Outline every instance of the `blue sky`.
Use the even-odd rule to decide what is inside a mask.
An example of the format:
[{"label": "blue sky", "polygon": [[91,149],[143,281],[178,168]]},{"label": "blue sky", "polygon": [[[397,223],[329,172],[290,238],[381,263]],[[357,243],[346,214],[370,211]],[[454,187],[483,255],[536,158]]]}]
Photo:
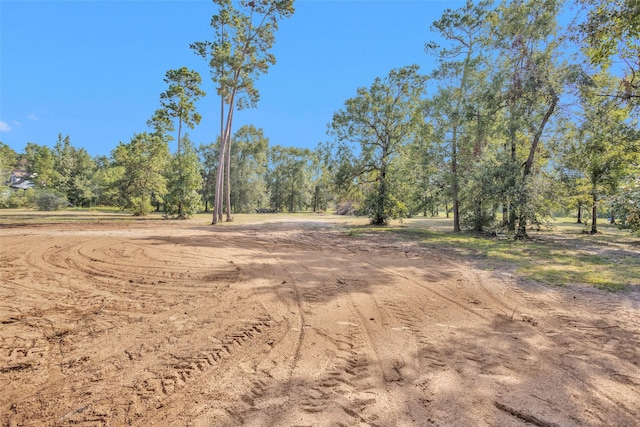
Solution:
[{"label": "blue sky", "polygon": [[[195,144],[214,142],[219,132],[219,101],[206,63],[189,48],[189,43],[211,39],[210,19],[216,10],[211,0],[122,0],[102,1],[86,0],[64,1],[0,0],[0,140],[20,153],[28,142],[53,146],[59,133],[70,136],[73,146],[86,148],[91,155],[109,155],[119,142],[128,142],[134,134],[148,130],[146,122],[159,106],[159,96],[166,88],[163,78],[167,70],[185,66],[200,73],[207,96],[198,101],[197,109],[204,118],[198,127],[188,133]],[[327,140],[326,129],[334,113],[362,86],[369,86],[375,77],[384,77],[391,69],[416,63],[426,73],[432,69],[433,60],[423,52],[424,43],[437,37],[428,29],[446,8],[460,8],[464,1],[412,0],[380,1],[296,0],[296,14],[281,23],[273,50],[278,62],[256,82],[261,98],[257,108],[235,112],[234,131],[246,123],[262,129],[272,145],[315,148],[319,142]]]}]

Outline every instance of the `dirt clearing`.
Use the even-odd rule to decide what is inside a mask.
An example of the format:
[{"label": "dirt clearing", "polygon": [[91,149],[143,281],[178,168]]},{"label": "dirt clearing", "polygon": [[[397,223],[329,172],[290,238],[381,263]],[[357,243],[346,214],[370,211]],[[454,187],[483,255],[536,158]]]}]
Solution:
[{"label": "dirt clearing", "polygon": [[616,294],[578,286],[556,288],[517,281],[509,272],[478,270],[460,258],[386,236],[353,237],[335,225],[320,221],[215,227],[195,223],[160,221],[0,226],[0,425],[175,426],[637,426],[640,419],[640,300],[637,289]]}]

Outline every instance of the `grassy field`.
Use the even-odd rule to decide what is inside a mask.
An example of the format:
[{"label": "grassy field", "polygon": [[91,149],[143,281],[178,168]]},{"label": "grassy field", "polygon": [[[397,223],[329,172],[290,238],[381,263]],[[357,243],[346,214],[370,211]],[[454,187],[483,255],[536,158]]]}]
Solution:
[{"label": "grassy field", "polygon": [[[599,226],[600,233],[593,235],[583,233],[585,225],[577,224],[573,218],[558,218],[552,221],[549,228],[530,232],[530,239],[522,241],[510,239],[500,239],[495,236],[467,232],[452,233],[452,219],[418,217],[392,223],[385,227],[375,227],[368,225],[367,218],[302,213],[298,214],[235,214],[233,222],[221,222],[219,226],[227,227],[246,224],[279,221],[326,221],[342,226],[346,234],[355,238],[373,233],[388,233],[400,239],[416,242],[422,245],[458,255],[472,261],[481,268],[507,270],[527,278],[558,286],[572,283],[585,284],[608,290],[621,290],[631,286],[640,288],[640,238],[603,221]],[[74,209],[52,212],[44,212],[28,210],[0,210],[0,227],[34,224],[81,222],[126,221],[166,221],[160,212],[142,218],[111,208],[95,209]],[[202,213],[186,222],[195,225],[207,225],[211,223],[211,213]]]}]

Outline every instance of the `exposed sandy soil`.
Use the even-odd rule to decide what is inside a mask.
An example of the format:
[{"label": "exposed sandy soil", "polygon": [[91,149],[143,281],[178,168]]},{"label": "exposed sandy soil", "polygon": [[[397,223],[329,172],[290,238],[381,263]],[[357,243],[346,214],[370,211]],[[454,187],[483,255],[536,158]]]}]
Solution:
[{"label": "exposed sandy soil", "polygon": [[483,271],[454,256],[386,236],[350,237],[337,226],[322,222],[257,224],[216,228],[192,222],[136,222],[0,226],[0,425],[172,426],[637,426],[640,422],[640,300],[637,290],[616,294],[578,286],[556,288],[520,281],[505,271]]}]

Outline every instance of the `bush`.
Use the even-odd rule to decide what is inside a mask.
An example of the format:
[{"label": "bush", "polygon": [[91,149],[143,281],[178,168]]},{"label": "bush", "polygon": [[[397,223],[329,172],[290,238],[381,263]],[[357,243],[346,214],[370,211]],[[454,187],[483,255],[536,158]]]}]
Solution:
[{"label": "bush", "polygon": [[335,214],[338,215],[354,216],[356,213],[357,208],[353,202],[349,201],[338,204],[336,207]]},{"label": "bush", "polygon": [[28,189],[26,190],[8,190],[8,193],[4,193],[0,198],[2,200],[0,204],[2,207],[18,209],[25,208],[31,208],[35,207],[35,189]]},{"label": "bush", "polygon": [[612,212],[617,219],[619,227],[630,229],[632,232],[640,234],[640,177],[636,177],[628,180],[625,184],[621,186],[617,194],[612,200]]},{"label": "bush", "polygon": [[0,208],[10,208],[11,190],[8,188],[2,188],[4,189],[0,189]]},{"label": "bush", "polygon": [[38,209],[42,211],[53,211],[58,210],[66,206],[68,202],[65,196],[60,193],[52,191],[46,190],[39,190],[35,197],[35,203]]}]

